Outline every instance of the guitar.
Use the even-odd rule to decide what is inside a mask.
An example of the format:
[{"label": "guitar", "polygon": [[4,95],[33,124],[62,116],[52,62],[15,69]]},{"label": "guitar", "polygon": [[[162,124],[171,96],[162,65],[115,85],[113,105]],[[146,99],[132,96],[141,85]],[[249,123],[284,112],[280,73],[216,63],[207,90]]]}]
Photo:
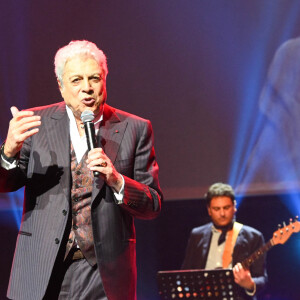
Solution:
[{"label": "guitar", "polygon": [[297,216],[294,221],[290,218],[290,223],[291,224],[287,225],[283,221],[283,226],[282,228],[279,224],[279,229],[273,233],[273,237],[265,244],[248,257],[244,260],[241,263],[243,267],[243,268],[248,269],[252,265],[251,264],[274,246],[278,244],[284,244],[290,237],[293,233],[296,233],[300,231],[300,223],[298,220],[298,216]]}]

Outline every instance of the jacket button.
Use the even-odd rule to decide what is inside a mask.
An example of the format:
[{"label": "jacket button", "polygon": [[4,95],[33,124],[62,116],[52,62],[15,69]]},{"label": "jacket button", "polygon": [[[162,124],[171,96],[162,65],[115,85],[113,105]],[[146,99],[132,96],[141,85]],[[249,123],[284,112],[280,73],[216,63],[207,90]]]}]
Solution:
[{"label": "jacket button", "polygon": [[57,237],[55,240],[56,245],[57,244],[59,244],[59,239]]},{"label": "jacket button", "polygon": [[65,217],[67,215],[67,211],[65,210],[62,211],[62,212]]}]

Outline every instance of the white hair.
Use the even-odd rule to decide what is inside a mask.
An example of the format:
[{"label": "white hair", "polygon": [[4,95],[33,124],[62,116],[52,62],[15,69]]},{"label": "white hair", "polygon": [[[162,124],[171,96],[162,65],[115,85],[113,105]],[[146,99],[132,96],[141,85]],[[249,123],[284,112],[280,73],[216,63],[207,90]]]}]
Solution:
[{"label": "white hair", "polygon": [[97,62],[102,69],[104,73],[104,77],[106,77],[108,73],[107,63],[107,59],[103,51],[98,48],[95,44],[86,40],[74,40],[67,45],[61,48],[57,51],[54,59],[55,73],[58,80],[63,84],[62,79],[65,65],[68,60],[73,57],[79,55],[87,55],[93,57]]}]

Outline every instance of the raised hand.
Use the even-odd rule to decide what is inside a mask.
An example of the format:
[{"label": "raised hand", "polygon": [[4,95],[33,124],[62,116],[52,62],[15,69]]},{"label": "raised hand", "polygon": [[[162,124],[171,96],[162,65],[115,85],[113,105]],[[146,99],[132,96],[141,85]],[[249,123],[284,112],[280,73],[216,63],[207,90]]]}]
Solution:
[{"label": "raised hand", "polygon": [[16,106],[11,106],[11,112],[14,117],[10,120],[8,132],[4,148],[4,154],[8,157],[15,157],[20,150],[25,140],[30,137],[37,133],[39,130],[38,126],[40,126],[41,122],[41,117],[34,115],[34,111],[19,111]]}]

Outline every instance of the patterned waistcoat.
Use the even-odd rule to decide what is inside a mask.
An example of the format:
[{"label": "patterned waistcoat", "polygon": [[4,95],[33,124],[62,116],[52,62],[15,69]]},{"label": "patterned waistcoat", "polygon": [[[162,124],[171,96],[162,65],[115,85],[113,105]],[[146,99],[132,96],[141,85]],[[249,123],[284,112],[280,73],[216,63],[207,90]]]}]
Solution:
[{"label": "patterned waistcoat", "polygon": [[93,185],[93,174],[86,166],[87,151],[78,164],[76,158],[72,143],[71,145],[71,167],[72,181],[71,198],[72,220],[72,226],[67,245],[66,255],[74,244],[74,237],[77,244],[90,265],[95,265],[97,261],[95,253],[91,219],[91,196]]}]

